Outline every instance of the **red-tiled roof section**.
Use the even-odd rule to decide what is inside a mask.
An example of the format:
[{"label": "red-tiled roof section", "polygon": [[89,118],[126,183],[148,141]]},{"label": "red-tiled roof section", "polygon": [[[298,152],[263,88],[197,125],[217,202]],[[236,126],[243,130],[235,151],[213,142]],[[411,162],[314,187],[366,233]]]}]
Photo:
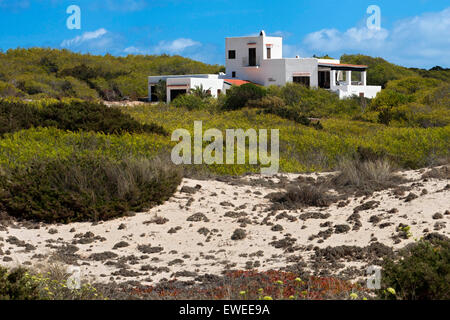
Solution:
[{"label": "red-tiled roof section", "polygon": [[237,79],[224,79],[224,81],[232,85],[240,86],[244,84],[251,83],[251,82],[243,80]]}]

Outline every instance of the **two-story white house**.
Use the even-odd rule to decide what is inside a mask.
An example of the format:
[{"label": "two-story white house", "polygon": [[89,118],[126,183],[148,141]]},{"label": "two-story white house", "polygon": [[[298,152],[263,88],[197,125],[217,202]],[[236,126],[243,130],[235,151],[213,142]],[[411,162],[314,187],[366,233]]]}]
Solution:
[{"label": "two-story white house", "polygon": [[296,82],[312,88],[324,88],[337,93],[340,98],[355,96],[373,98],[382,90],[380,86],[367,86],[367,66],[361,65],[341,64],[339,60],[311,58],[283,58],[283,45],[281,37],[268,37],[262,30],[258,36],[236,37],[226,37],[226,74],[212,75],[155,76],[148,77],[150,101],[154,101],[154,86],[161,80],[166,80],[167,99],[168,103],[179,94],[188,93],[189,90],[201,85],[214,96],[226,91],[232,85],[238,85],[249,82],[265,86],[276,85],[282,86],[289,82]]}]

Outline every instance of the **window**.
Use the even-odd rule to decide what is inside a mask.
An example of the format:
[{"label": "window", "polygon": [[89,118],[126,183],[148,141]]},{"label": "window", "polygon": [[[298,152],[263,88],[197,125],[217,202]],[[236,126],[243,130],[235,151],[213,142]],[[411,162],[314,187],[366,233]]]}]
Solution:
[{"label": "window", "polygon": [[310,77],[308,76],[294,76],[293,78],[293,82],[301,84],[307,87],[310,87]]},{"label": "window", "polygon": [[267,47],[267,59],[271,59],[271,48],[269,47]]},{"label": "window", "polygon": [[229,50],[228,53],[228,59],[235,59],[236,57],[236,51],[234,50]]},{"label": "window", "polygon": [[236,77],[236,73],[234,70],[232,73],[232,78],[235,78]]}]

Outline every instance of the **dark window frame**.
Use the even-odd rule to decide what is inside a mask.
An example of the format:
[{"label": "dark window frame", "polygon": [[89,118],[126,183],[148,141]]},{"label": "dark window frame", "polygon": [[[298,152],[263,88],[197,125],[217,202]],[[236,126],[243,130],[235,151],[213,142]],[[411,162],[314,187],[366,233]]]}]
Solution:
[{"label": "dark window frame", "polygon": [[234,71],[232,71],[232,78],[236,78],[236,72]]},{"label": "dark window frame", "polygon": [[271,59],[271,47],[267,47],[266,49],[267,55],[267,59]]},{"label": "dark window frame", "polygon": [[310,87],[311,77],[309,76],[293,76],[292,82],[297,83],[305,86],[309,88]]},{"label": "dark window frame", "polygon": [[228,59],[232,60],[236,59],[236,50],[228,50]]}]

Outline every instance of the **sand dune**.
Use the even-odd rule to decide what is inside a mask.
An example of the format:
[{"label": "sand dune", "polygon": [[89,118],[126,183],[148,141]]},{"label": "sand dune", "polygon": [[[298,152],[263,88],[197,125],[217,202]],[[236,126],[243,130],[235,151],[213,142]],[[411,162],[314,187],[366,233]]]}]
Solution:
[{"label": "sand dune", "polygon": [[[254,175],[237,180],[230,179],[221,181],[184,179],[177,193],[167,202],[144,213],[139,213],[110,221],[95,223],[74,223],[66,225],[49,225],[3,219],[0,226],[0,264],[11,267],[22,265],[36,265],[53,261],[69,265],[81,266],[83,276],[98,282],[118,281],[138,281],[143,284],[154,284],[164,279],[193,280],[197,275],[210,274],[220,274],[227,269],[281,269],[306,272],[318,275],[337,275],[344,278],[355,280],[364,276],[367,266],[379,262],[392,251],[400,248],[420,237],[435,232],[449,236],[450,190],[446,179],[421,179],[422,170],[402,172],[411,182],[404,184],[407,190],[403,193],[392,189],[376,192],[371,197],[350,197],[346,203],[335,203],[326,208],[307,207],[300,209],[274,211],[266,195],[281,190],[280,177],[285,181],[295,181],[300,175],[291,174],[271,178]],[[411,237],[407,238],[396,228],[401,224],[410,226]],[[303,175],[315,178],[324,174]]]}]

